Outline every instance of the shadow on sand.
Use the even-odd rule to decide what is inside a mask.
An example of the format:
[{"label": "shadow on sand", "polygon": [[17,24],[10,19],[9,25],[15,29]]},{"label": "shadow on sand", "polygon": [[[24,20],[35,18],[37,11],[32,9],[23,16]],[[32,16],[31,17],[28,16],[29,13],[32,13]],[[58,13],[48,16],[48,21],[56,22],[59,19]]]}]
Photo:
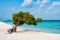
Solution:
[{"label": "shadow on sand", "polygon": [[21,31],[17,31],[14,33],[18,33],[27,32],[39,32],[41,31],[31,30],[25,30]]}]

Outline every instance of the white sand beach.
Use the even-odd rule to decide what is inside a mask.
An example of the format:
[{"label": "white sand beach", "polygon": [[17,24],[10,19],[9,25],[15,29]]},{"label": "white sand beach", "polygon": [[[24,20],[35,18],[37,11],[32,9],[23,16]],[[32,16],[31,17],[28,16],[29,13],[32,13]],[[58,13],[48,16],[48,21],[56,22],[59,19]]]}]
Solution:
[{"label": "white sand beach", "polygon": [[18,26],[17,31],[18,32],[16,32],[9,34],[7,32],[8,29],[11,28],[12,28],[12,26],[8,24],[1,22],[0,23],[0,40],[60,40],[60,34],[55,34],[42,32],[29,31],[24,31],[24,29],[23,28],[19,28]]}]

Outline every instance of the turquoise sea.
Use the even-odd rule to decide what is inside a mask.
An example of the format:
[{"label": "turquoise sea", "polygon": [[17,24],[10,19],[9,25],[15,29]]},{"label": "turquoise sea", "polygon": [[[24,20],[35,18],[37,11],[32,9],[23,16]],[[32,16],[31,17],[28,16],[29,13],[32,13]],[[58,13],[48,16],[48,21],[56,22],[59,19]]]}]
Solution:
[{"label": "turquoise sea", "polygon": [[[52,33],[56,33],[60,34],[60,20],[43,20],[41,23],[37,23],[37,26],[24,24],[23,26],[22,24],[22,27],[28,29],[32,29],[45,32]],[[3,20],[2,22],[9,23],[7,24],[13,25],[12,20]]]}]

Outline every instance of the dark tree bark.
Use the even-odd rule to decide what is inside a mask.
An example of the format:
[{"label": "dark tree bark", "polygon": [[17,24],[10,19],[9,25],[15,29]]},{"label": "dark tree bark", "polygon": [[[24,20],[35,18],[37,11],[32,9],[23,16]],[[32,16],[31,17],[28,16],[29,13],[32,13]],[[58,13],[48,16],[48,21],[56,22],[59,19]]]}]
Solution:
[{"label": "dark tree bark", "polygon": [[13,32],[16,32],[17,28],[17,26],[21,23],[23,22],[19,20],[15,26],[12,27],[14,28],[8,29],[8,32],[9,34]]},{"label": "dark tree bark", "polygon": [[14,28],[14,25],[13,28],[13,32],[16,32],[17,28],[18,24],[19,26],[20,21],[19,19],[17,23]]},{"label": "dark tree bark", "polygon": [[9,28],[7,32],[10,34],[12,33],[12,27],[10,30]]}]

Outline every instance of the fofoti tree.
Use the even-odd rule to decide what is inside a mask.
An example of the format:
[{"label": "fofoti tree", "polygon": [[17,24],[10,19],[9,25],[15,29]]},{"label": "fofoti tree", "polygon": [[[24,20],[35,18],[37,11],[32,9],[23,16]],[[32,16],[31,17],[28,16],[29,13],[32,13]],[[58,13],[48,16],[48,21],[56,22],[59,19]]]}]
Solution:
[{"label": "fofoti tree", "polygon": [[25,12],[19,11],[21,12],[14,13],[12,16],[13,24],[17,25],[15,26],[15,30],[16,32],[16,27],[24,24],[25,23],[29,25],[37,25],[37,22],[41,22],[43,20],[41,18],[37,18],[37,19],[33,16],[35,15],[30,14],[30,12]]}]

